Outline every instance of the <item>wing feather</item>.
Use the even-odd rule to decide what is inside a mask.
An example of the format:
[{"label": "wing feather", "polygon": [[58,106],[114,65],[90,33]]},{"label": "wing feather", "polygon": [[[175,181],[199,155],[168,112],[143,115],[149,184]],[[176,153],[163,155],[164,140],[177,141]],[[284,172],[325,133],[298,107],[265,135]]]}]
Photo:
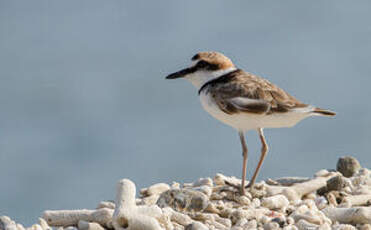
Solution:
[{"label": "wing feather", "polygon": [[237,70],[212,81],[205,89],[209,93],[210,93],[221,110],[229,114],[241,112],[245,112],[261,114],[266,114],[284,112],[297,108],[306,107],[307,105],[301,102],[277,86],[262,78],[252,74],[245,72],[241,70]]}]

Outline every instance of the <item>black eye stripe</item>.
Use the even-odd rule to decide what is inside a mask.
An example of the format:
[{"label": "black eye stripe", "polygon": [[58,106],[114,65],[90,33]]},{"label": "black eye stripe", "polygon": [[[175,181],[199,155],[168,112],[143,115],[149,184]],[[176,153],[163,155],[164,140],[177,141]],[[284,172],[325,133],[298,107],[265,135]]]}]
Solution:
[{"label": "black eye stripe", "polygon": [[202,68],[207,66],[210,64],[207,62],[202,60],[198,62],[196,66],[199,66],[197,67]]},{"label": "black eye stripe", "polygon": [[218,70],[219,68],[220,67],[216,64],[209,64],[208,69],[211,70]]},{"label": "black eye stripe", "polygon": [[202,60],[198,62],[195,67],[198,69],[214,70],[220,69],[219,68],[217,64],[212,64]]}]

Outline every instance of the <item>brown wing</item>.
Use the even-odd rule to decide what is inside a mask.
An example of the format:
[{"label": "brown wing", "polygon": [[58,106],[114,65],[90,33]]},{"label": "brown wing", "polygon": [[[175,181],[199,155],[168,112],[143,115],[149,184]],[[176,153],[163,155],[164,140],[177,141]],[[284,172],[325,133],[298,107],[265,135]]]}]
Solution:
[{"label": "brown wing", "polygon": [[229,114],[241,112],[248,112],[260,114],[268,114],[278,112],[285,112],[295,108],[306,107],[307,105],[301,102],[275,85],[264,79],[255,75],[240,70],[238,70],[225,75],[209,83],[206,91],[211,94],[220,109]]}]

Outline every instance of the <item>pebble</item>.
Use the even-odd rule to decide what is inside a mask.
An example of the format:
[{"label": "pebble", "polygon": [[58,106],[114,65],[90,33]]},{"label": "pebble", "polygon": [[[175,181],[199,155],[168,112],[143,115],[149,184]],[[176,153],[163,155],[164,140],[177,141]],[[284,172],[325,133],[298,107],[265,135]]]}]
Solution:
[{"label": "pebble", "polygon": [[98,204],[97,209],[105,208],[114,209],[115,209],[115,205],[113,201],[102,201]]},{"label": "pebble", "polygon": [[184,230],[185,229],[184,226],[180,225],[181,224],[174,223],[173,226],[173,230]]},{"label": "pebble", "polygon": [[316,177],[324,177],[328,175],[329,173],[329,171],[325,169],[322,169],[320,170],[313,175]]},{"label": "pebble", "polygon": [[252,208],[257,208],[261,206],[261,202],[260,199],[256,198],[254,198],[251,203]]},{"label": "pebble", "polygon": [[213,179],[214,183],[217,185],[225,185],[226,178],[227,177],[222,174],[218,173],[217,173]]},{"label": "pebble", "polygon": [[180,189],[181,185],[180,187],[180,183],[176,182],[172,182],[171,187],[171,189]]},{"label": "pebble", "polygon": [[307,194],[302,198],[304,199],[315,200],[315,199],[317,196],[318,195],[314,192]]},{"label": "pebble", "polygon": [[163,208],[169,206],[175,210],[180,211],[203,211],[208,205],[209,200],[207,196],[201,192],[193,190],[187,189],[171,189],[167,191],[162,193],[158,199],[156,203],[160,208]]},{"label": "pebble", "polygon": [[320,210],[324,208],[328,205],[327,199],[325,197],[321,196],[320,197],[316,197],[315,199],[315,203],[318,209],[320,209]]},{"label": "pebble", "polygon": [[[76,210],[46,211],[45,219],[40,219],[38,224],[31,225],[27,230],[51,230],[53,224],[64,223],[60,230],[77,230],[76,226],[81,230],[97,230],[112,229],[114,225],[117,230],[122,230],[126,222],[121,225],[117,225],[119,219],[115,210],[120,208],[123,217],[132,218],[135,214],[135,224],[125,229],[146,230],[154,229],[175,230],[242,230],[251,229],[268,230],[273,229],[295,230],[308,229],[329,230],[333,229],[342,230],[352,230],[356,229],[371,230],[371,208],[368,201],[371,196],[371,171],[365,168],[355,170],[349,179],[342,167],[337,167],[338,173],[328,170],[321,170],[315,173],[314,179],[293,177],[282,178],[260,182],[252,188],[247,190],[245,195],[241,196],[238,187],[242,181],[237,178],[218,174],[213,178],[201,178],[191,183],[180,184],[174,181],[170,186],[165,183],[158,183],[141,190],[141,198],[135,198],[135,185],[131,182],[132,190],[122,190],[118,203],[103,201],[99,203],[96,210]],[[26,230],[23,226],[14,222],[9,217],[1,216],[0,221],[0,230]],[[51,217],[51,213],[61,222],[49,221],[46,217]],[[111,222],[112,216],[116,222]],[[143,227],[144,222],[148,223]],[[339,162],[344,160],[339,158]]]},{"label": "pebble", "polygon": [[209,178],[201,178],[194,182],[193,182],[192,186],[195,187],[206,186],[213,187],[213,181],[212,179],[208,177]]},{"label": "pebble", "polygon": [[339,158],[336,166],[336,170],[340,172],[343,176],[348,177],[352,177],[355,173],[361,169],[361,166],[358,160],[353,157],[349,156],[346,156]]},{"label": "pebble", "polygon": [[22,224],[17,223],[16,225],[17,229],[18,230],[25,230],[25,229]]},{"label": "pebble", "polygon": [[356,228],[354,226],[346,224],[340,224],[335,226],[331,229],[336,230],[356,230]]},{"label": "pebble", "polygon": [[[170,189],[170,186],[168,184],[162,183],[159,183],[152,185],[146,190],[145,189],[146,196],[152,196],[150,195],[160,194]],[[142,191],[141,192],[142,194]]]},{"label": "pebble", "polygon": [[196,221],[190,224],[185,227],[185,230],[208,230],[207,226],[206,226],[200,222]]},{"label": "pebble", "polygon": [[362,230],[371,230],[371,224],[364,224],[360,226],[359,229]]},{"label": "pebble", "polygon": [[264,215],[265,216],[262,216],[259,220],[260,223],[265,224],[270,222],[271,221],[271,217],[270,219],[269,217]]},{"label": "pebble", "polygon": [[[43,230],[52,230],[52,229],[43,218],[39,218],[39,224]],[[19,227],[17,226],[17,229],[20,230],[18,229]]]},{"label": "pebble", "polygon": [[189,216],[179,212],[175,211],[169,207],[167,207],[163,209],[164,215],[170,217],[171,221],[173,221],[181,225],[186,226],[192,223],[193,221]]},{"label": "pebble", "polygon": [[231,201],[235,201],[235,202],[240,204],[243,205],[249,205],[251,202],[249,198],[248,198],[244,195],[241,196],[239,193],[240,192],[233,192],[227,191],[229,192],[225,192],[225,196],[223,198],[227,199]]},{"label": "pebble", "polygon": [[276,217],[271,220],[273,222],[274,222],[278,223],[280,227],[283,227],[284,226],[286,222],[286,218],[283,216],[278,216],[280,217]]},{"label": "pebble", "polygon": [[300,220],[295,224],[298,229],[301,230],[317,229],[320,226],[313,224],[312,224],[303,219]]},{"label": "pebble", "polygon": [[240,218],[239,220],[232,224],[235,224],[233,225],[234,227],[237,226],[241,227],[248,224],[248,220],[245,218]]},{"label": "pebble", "polygon": [[312,224],[314,224],[318,225],[322,224],[322,221],[320,217],[313,215],[312,215],[308,212],[304,214],[294,213],[289,217],[291,217],[297,222],[301,220],[304,220]]},{"label": "pebble", "polygon": [[8,217],[6,216],[0,216],[0,229],[3,230],[17,230],[17,227],[15,222]]},{"label": "pebble", "polygon": [[274,222],[268,222],[270,223],[265,223],[264,226],[264,230],[276,230],[280,229],[280,227],[278,223]]},{"label": "pebble", "polygon": [[325,215],[334,222],[337,221],[346,224],[351,224],[349,223],[358,224],[371,224],[371,207],[363,207],[341,208],[334,208],[328,207],[322,210]]},{"label": "pebble", "polygon": [[70,226],[66,228],[63,229],[66,230],[77,230],[79,229],[74,226]]},{"label": "pebble", "polygon": [[247,223],[247,224],[242,225],[244,226],[244,229],[253,229],[257,228],[258,224],[256,219],[251,219],[253,220],[249,220]]},{"label": "pebble", "polygon": [[203,193],[209,197],[210,197],[212,193],[212,189],[211,187],[206,185],[201,185],[203,186],[195,187],[191,188],[194,190],[199,191]]},{"label": "pebble", "polygon": [[158,194],[155,194],[142,198],[142,203],[146,205],[152,205],[156,204],[157,200],[158,200],[160,195]]},{"label": "pebble", "polygon": [[286,221],[288,225],[292,225],[296,222],[295,221],[292,217],[288,217]]},{"label": "pebble", "polygon": [[303,200],[302,204],[306,205],[310,210],[318,210],[314,200],[308,199],[304,200]]},{"label": "pebble", "polygon": [[339,204],[337,203],[335,195],[333,193],[329,193],[326,195],[327,201],[328,199],[329,204],[335,207]]},{"label": "pebble", "polygon": [[228,215],[225,216],[229,218],[230,218],[233,224],[235,224],[243,219],[247,219],[245,218],[249,216],[247,215],[249,215],[247,210],[238,209],[234,211]]},{"label": "pebble", "polygon": [[343,189],[346,185],[346,181],[344,180],[342,176],[336,176],[328,180],[327,181],[327,191],[339,191]]},{"label": "pebble", "polygon": [[88,222],[81,220],[78,223],[78,229],[81,230],[105,230],[102,226],[97,223],[92,222]]},{"label": "pebble", "polygon": [[263,199],[261,203],[262,206],[271,209],[280,209],[285,207],[289,205],[289,202],[287,198],[283,195],[276,195],[271,197],[263,198]]},{"label": "pebble", "polygon": [[298,228],[294,225],[289,225],[287,226],[286,226],[282,229],[285,230],[298,230]]},{"label": "pebble", "polygon": [[251,200],[246,196],[245,195],[243,196],[237,196],[235,197],[235,201],[240,204],[246,206],[251,204]]},{"label": "pebble", "polygon": [[310,180],[310,178],[304,177],[284,177],[282,178],[275,179],[273,180],[279,184],[279,185],[284,186],[290,186],[294,184],[301,183],[305,182]]},{"label": "pebble", "polygon": [[291,203],[295,204],[299,202],[300,202],[300,197],[295,190],[289,187],[288,187],[284,189],[283,189],[282,193]]},{"label": "pebble", "polygon": [[323,224],[318,227],[318,230],[331,230],[331,228],[330,224],[326,223]]}]

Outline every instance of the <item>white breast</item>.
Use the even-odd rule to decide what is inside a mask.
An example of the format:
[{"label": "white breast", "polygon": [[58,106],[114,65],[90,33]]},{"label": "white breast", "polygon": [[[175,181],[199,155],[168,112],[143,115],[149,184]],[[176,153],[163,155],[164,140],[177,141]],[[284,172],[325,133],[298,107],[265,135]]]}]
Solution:
[{"label": "white breast", "polygon": [[185,78],[188,80],[198,89],[199,89],[206,83],[222,76],[231,72],[235,71],[236,69],[235,67],[231,67],[231,68],[214,71],[205,71],[201,70],[194,72],[196,73],[188,74]]},{"label": "white breast", "polygon": [[268,114],[241,113],[237,113],[230,115],[225,113],[221,110],[219,108],[213,99],[209,94],[205,93],[205,90],[200,93],[200,100],[203,108],[215,118],[220,121],[238,130],[244,131],[261,128],[272,128],[291,127],[303,119],[310,116],[308,112],[310,108],[306,108],[295,110],[285,113],[279,113],[267,115]]}]

